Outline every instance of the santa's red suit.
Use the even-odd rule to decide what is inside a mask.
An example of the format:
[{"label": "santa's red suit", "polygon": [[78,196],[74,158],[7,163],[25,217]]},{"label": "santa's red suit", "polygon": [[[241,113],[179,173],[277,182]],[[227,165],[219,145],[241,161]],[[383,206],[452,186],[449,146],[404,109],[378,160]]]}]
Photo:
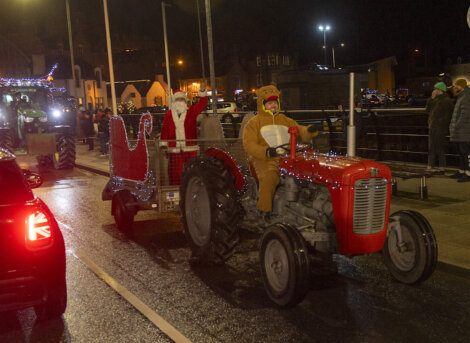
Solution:
[{"label": "santa's red suit", "polygon": [[[179,113],[175,109],[176,102],[174,102],[171,109],[165,114],[162,125],[160,146],[167,146],[169,158],[168,171],[170,185],[179,185],[184,164],[191,158],[197,156],[198,146],[196,141],[197,137],[197,116],[204,110],[208,103],[207,97],[205,92],[199,92],[200,101]],[[186,94],[182,92],[178,91],[173,94],[173,99],[186,98]]]}]

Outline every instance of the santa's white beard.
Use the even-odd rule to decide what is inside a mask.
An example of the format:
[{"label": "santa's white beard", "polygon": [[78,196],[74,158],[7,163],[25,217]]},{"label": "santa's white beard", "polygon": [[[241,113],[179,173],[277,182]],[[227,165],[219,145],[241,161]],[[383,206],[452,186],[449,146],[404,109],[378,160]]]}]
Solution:
[{"label": "santa's white beard", "polygon": [[175,101],[171,106],[171,110],[175,113],[180,116],[182,114],[186,112],[188,108],[186,103],[181,101]]}]

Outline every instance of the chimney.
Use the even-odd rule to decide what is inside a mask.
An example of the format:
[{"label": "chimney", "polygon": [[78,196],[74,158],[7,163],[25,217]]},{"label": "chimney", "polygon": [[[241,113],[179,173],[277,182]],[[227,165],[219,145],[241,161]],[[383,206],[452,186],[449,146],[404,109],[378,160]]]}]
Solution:
[{"label": "chimney", "polygon": [[156,81],[163,85],[164,83],[165,85],[164,76],[163,74],[156,74],[155,77],[155,81]]}]

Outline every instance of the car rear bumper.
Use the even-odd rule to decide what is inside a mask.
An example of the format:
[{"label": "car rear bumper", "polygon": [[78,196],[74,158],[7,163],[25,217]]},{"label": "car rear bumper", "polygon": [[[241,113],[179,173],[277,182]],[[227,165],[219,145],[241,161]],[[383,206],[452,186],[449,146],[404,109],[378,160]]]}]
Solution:
[{"label": "car rear bumper", "polygon": [[34,275],[33,271],[19,271],[16,270],[0,274],[0,312],[18,310],[44,303],[47,299],[46,282]]}]

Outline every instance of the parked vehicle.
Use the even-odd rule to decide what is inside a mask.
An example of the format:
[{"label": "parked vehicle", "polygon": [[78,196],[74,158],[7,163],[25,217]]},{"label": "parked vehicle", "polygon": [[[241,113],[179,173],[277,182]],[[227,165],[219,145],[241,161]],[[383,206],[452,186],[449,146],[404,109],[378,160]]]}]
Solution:
[{"label": "parked vehicle", "polygon": [[31,188],[39,187],[43,181],[39,175],[20,169],[13,154],[0,148],[0,312],[18,310],[33,306],[38,317],[52,318],[61,316],[65,312],[67,301],[67,295],[65,269],[65,250],[63,237],[54,216],[45,203],[33,194]]},{"label": "parked vehicle", "polygon": [[[218,116],[222,123],[229,124],[233,124],[234,120],[234,118],[238,118],[240,117],[239,110],[235,102],[218,102],[217,105],[217,112]],[[213,113],[212,104],[208,104],[205,110],[206,114],[211,114]]]},{"label": "parked vehicle", "polygon": [[25,148],[29,154],[37,156],[39,164],[46,165],[52,165],[58,169],[68,169],[75,167],[75,146],[74,133],[76,121],[76,115],[75,108],[71,104],[70,98],[63,92],[57,93],[48,80],[44,79],[31,80],[27,79],[0,79],[0,101],[2,105],[0,121],[0,146],[14,153],[17,148]]},{"label": "parked vehicle", "polygon": [[152,129],[151,116],[145,115],[141,117],[138,143],[132,150],[127,145],[124,123],[117,118],[113,118],[111,149],[113,169],[110,179],[102,193],[102,200],[112,200],[111,209],[119,229],[130,232],[135,214],[142,210],[155,210],[159,212],[180,211],[184,231],[195,260],[211,265],[223,263],[230,258],[240,241],[240,227],[257,232],[262,231],[259,254],[265,290],[272,301],[281,307],[292,306],[303,300],[309,289],[312,265],[319,256],[341,254],[349,257],[383,251],[385,264],[394,278],[406,284],[415,284],[426,280],[435,270],[437,259],[437,245],[435,236],[429,223],[421,214],[411,211],[400,211],[390,215],[391,173],[387,165],[360,158],[316,153],[307,145],[297,145],[297,129],[289,128],[290,142],[277,147],[287,152],[279,161],[280,183],[274,195],[272,216],[260,222],[256,209],[258,195],[257,176],[248,162],[239,139],[227,139],[212,142],[200,141],[197,148],[199,155],[186,162],[180,186],[167,184],[158,142],[154,148],[146,142],[144,132]]}]

